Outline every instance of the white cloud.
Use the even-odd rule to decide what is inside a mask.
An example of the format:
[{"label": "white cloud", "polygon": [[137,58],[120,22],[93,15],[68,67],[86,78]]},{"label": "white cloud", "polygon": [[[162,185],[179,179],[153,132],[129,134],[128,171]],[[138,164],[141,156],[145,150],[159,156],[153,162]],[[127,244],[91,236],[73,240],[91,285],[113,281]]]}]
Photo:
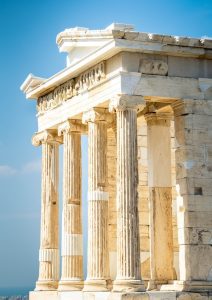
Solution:
[{"label": "white cloud", "polygon": [[8,165],[0,165],[0,176],[3,177],[12,176],[18,173],[29,173],[40,172],[41,170],[41,161],[39,160],[35,160],[27,163],[20,169],[19,170],[12,167]]},{"label": "white cloud", "polygon": [[23,172],[26,173],[40,172],[41,170],[41,161],[39,160],[36,160],[29,162],[24,165],[22,169]]},{"label": "white cloud", "polygon": [[17,173],[17,170],[12,167],[11,167],[7,165],[0,165],[0,176],[11,176]]}]

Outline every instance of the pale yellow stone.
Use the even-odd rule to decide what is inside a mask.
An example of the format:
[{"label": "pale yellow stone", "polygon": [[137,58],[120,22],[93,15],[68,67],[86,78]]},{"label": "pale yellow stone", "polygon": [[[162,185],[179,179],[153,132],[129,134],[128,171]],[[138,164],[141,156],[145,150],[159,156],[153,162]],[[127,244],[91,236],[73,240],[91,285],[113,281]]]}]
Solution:
[{"label": "pale yellow stone", "polygon": [[63,218],[62,225],[63,223],[62,234],[63,234],[62,241],[62,275],[59,284],[59,290],[81,290],[83,287],[83,267],[82,230],[81,207],[81,131],[83,126],[76,120],[64,122],[59,128],[59,133],[63,135],[64,148],[63,157],[63,212],[62,216]]},{"label": "pale yellow stone", "polygon": [[[201,291],[211,291],[212,281],[212,231],[212,202],[212,63],[211,56],[212,42],[206,38],[197,39],[136,32],[130,24],[113,24],[103,30],[91,30],[79,27],[65,30],[58,35],[57,40],[60,51],[67,51],[67,68],[46,79],[30,74],[21,87],[28,99],[37,99],[38,132],[33,139],[34,145],[42,145],[43,152],[41,212],[41,233],[38,290],[56,289],[59,281],[58,182],[58,149],[62,139],[57,136],[57,132],[64,132],[64,125],[75,120],[70,136],[63,135],[64,151],[64,193],[62,259],[62,275],[60,283],[67,287],[66,281],[74,280],[75,289],[82,285],[83,254],[88,253],[88,277],[83,292],[38,293],[31,294],[30,299],[95,300],[124,299],[128,300],[149,299],[208,299]],[[79,133],[88,134],[89,171],[88,180],[88,251],[82,248],[80,153]],[[167,292],[158,291],[145,293],[130,293],[134,291],[143,291],[146,285],[151,289],[152,279],[158,279],[165,282],[177,276],[178,281],[162,286]],[[152,120],[143,118],[148,114],[155,116]],[[183,293],[169,292],[169,289],[187,292]],[[126,293],[110,293],[110,289]],[[154,286],[159,289],[161,281]],[[145,286],[141,278],[141,274],[145,279]],[[82,125],[82,119],[89,124]],[[175,269],[171,275],[173,264]]]},{"label": "pale yellow stone", "polygon": [[105,110],[97,108],[99,109],[94,109],[85,113],[83,117],[83,122],[88,124],[88,142],[89,146],[88,159],[88,235],[88,257],[87,278],[84,284],[84,291],[107,291],[109,282],[109,256],[108,233],[108,204],[109,196],[107,187],[108,183],[107,173],[108,169],[107,164],[107,131],[109,116]]},{"label": "pale yellow stone", "polygon": [[208,300],[208,296],[207,295],[203,295],[198,293],[180,293],[178,297],[177,296],[177,300]]}]

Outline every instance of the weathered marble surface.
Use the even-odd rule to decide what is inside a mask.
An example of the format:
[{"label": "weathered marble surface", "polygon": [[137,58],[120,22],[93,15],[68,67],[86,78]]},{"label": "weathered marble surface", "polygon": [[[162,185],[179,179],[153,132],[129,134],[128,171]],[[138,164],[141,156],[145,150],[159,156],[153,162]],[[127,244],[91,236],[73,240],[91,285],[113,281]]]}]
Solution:
[{"label": "weathered marble surface", "polygon": [[98,292],[94,293],[90,292],[81,293],[83,292],[60,292],[54,291],[56,292],[39,292],[41,293],[34,292],[30,292],[30,299],[35,300],[46,300],[50,299],[57,300],[67,300],[71,299],[80,300],[166,300],[164,299],[173,300],[212,300],[212,293],[189,293],[185,292],[165,291],[161,292],[155,291],[135,293],[127,293],[129,294],[124,293]]},{"label": "weathered marble surface", "polygon": [[[33,139],[33,144],[37,146],[42,145],[42,192],[40,262],[37,292],[31,292],[30,299],[69,299],[73,300],[118,299],[185,299],[212,300],[212,284],[212,141],[212,44],[210,40],[142,33],[136,32],[130,24],[113,24],[103,30],[91,30],[84,28],[74,28],[66,30],[58,35],[57,42],[61,51],[67,52],[67,68],[47,79],[30,75],[26,79],[21,88],[29,99],[33,98],[37,100],[38,108],[38,132]],[[85,282],[83,276],[83,258],[81,216],[81,151],[80,141],[82,133],[88,135],[89,170],[88,175],[88,273]],[[59,144],[63,144],[64,161],[62,274],[61,280],[59,274],[58,198],[58,156]],[[144,291],[154,288],[158,291]]]},{"label": "weathered marble surface", "polygon": [[63,154],[63,193],[62,234],[62,270],[61,279],[59,283],[59,290],[81,290],[83,287],[83,247],[82,224],[81,189],[81,131],[84,127],[78,121],[74,120],[72,121],[67,121],[60,126],[58,130],[59,135],[63,135],[63,145],[64,149]]}]

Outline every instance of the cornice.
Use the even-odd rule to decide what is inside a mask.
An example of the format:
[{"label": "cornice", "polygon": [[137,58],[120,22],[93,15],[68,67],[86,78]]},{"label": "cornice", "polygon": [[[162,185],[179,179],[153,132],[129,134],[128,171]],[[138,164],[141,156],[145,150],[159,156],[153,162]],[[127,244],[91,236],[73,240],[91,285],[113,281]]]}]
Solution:
[{"label": "cornice", "polygon": [[[72,48],[76,47],[85,46],[84,42],[89,46],[87,47],[94,46],[99,46],[97,45],[101,43],[101,40],[103,42],[109,39],[113,39],[115,30],[119,30],[118,31],[122,30],[123,32],[127,31],[131,31],[134,30],[134,26],[129,24],[113,23],[112,24],[105,28],[106,29],[98,30],[91,30],[88,28],[80,27],[70,28],[66,29],[58,34],[56,38],[56,43],[58,44],[60,51],[62,51],[69,52]],[[67,46],[65,46],[65,43],[67,43]]]},{"label": "cornice", "polygon": [[114,39],[118,39],[134,41],[149,42],[158,42],[164,45],[176,45],[186,47],[192,47],[205,48],[212,49],[212,39],[209,37],[194,38],[182,36],[178,36],[161,34],[140,32],[134,30],[134,26],[129,24],[125,24],[113,23],[104,29],[100,30],[91,30],[87,28],[78,27],[66,29],[58,34],[56,40],[57,44],[60,44],[63,39],[68,39],[73,42],[75,41],[86,40],[88,41],[94,39],[99,39],[99,40],[107,38]]},{"label": "cornice", "polygon": [[23,83],[20,88],[24,93],[27,93],[33,89],[34,89],[41,85],[46,79],[44,78],[39,77],[35,76],[31,73],[27,76],[27,77]]},{"label": "cornice", "polygon": [[[125,24],[109,27],[103,30],[88,30],[84,28],[82,29],[79,28],[74,30],[69,29],[64,31],[57,36],[57,42],[60,44],[63,38],[65,40],[69,39],[71,49],[75,48],[76,49],[81,47],[94,48],[88,55],[84,54],[79,60],[46,80],[41,78],[39,84],[29,85],[29,89],[24,88],[27,81],[26,79],[21,88],[26,95],[27,99],[36,99],[52,89],[77,76],[82,72],[98,63],[111,57],[123,51],[149,53],[187,57],[202,58],[207,58],[212,59],[212,40],[209,38],[196,38],[180,37],[156,34],[146,33],[133,31]],[[40,77],[33,77],[39,79],[39,78]]]}]

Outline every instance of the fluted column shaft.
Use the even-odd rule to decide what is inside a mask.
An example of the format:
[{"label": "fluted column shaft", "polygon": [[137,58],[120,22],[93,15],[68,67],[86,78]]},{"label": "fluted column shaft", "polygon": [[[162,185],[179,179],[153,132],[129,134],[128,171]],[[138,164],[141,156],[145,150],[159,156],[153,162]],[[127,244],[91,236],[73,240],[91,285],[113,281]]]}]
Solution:
[{"label": "fluted column shaft", "polygon": [[141,279],[140,260],[139,230],[138,209],[138,198],[137,194],[138,174],[137,147],[137,107],[128,107],[122,102],[120,106],[118,102],[112,107],[116,110],[117,124],[117,276],[113,286],[114,291],[144,291],[144,286]]},{"label": "fluted column shaft", "polygon": [[108,229],[108,203],[107,180],[107,126],[106,119],[104,115],[104,110],[99,109],[95,109],[84,114],[83,120],[88,123],[88,254],[87,277],[84,290],[91,291],[104,291],[108,289],[109,275]]},{"label": "fluted column shaft", "polygon": [[58,178],[59,156],[59,141],[52,131],[46,131],[33,137],[33,144],[36,146],[42,144],[42,165],[41,210],[41,228],[40,239],[39,262],[39,277],[36,286],[36,290],[52,290],[57,289],[59,277],[59,252],[58,221]]},{"label": "fluted column shaft", "polygon": [[73,120],[74,121],[67,121],[59,127],[59,134],[63,134],[64,151],[63,154],[63,201],[62,228],[62,276],[59,285],[59,290],[78,290],[82,289],[83,283],[83,254],[82,227],[81,204],[81,136],[80,131],[81,127],[79,123]]}]

